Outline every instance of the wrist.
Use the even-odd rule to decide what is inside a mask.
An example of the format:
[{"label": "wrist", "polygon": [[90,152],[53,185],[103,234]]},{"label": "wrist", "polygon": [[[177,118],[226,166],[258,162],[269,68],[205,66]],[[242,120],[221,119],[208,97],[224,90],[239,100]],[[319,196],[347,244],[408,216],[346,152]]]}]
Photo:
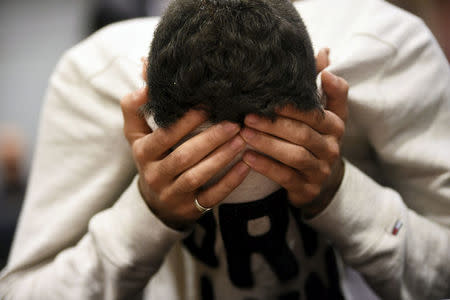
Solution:
[{"label": "wrist", "polygon": [[333,166],[333,171],[326,183],[324,185],[319,195],[311,202],[305,205],[301,208],[303,216],[308,219],[314,217],[324,210],[331,202],[339,188],[343,179],[345,171],[345,165],[341,157]]},{"label": "wrist", "polygon": [[191,229],[193,225],[193,221],[179,220],[173,220],[161,211],[155,204],[157,196],[146,187],[145,181],[141,179],[141,176],[139,176],[138,184],[138,188],[139,192],[145,203],[147,207],[152,213],[155,217],[159,219],[163,224],[173,230],[181,232]]}]

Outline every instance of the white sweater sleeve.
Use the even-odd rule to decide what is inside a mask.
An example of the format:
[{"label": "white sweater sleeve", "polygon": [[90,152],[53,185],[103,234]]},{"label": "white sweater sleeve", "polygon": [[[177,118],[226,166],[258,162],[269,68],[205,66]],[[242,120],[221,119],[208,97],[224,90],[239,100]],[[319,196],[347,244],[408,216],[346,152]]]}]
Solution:
[{"label": "white sweater sleeve", "polygon": [[[186,234],[169,229],[151,213],[138,191],[134,165],[129,148],[123,135],[119,100],[107,93],[118,87],[114,80],[126,82],[123,78],[111,79],[110,85],[96,84],[94,80],[104,80],[97,76],[87,77],[83,63],[94,64],[100,62],[84,55],[85,45],[78,49],[72,50],[63,58],[51,79],[42,115],[38,140],[28,189],[10,259],[0,278],[0,299],[30,299],[128,299],[140,292],[159,267],[171,246]],[[117,58],[110,58],[104,65],[112,68],[123,66]]]},{"label": "white sweater sleeve", "polygon": [[404,27],[389,28],[393,42],[390,46],[393,54],[386,63],[377,85],[376,93],[370,95],[373,101],[364,116],[358,116],[377,157],[385,186],[380,185],[350,163],[346,161],[346,170],[342,185],[329,206],[319,216],[307,221],[315,228],[329,237],[335,244],[344,262],[358,270],[382,299],[441,299],[450,297],[450,97],[450,68],[433,37],[421,22],[417,21]]}]

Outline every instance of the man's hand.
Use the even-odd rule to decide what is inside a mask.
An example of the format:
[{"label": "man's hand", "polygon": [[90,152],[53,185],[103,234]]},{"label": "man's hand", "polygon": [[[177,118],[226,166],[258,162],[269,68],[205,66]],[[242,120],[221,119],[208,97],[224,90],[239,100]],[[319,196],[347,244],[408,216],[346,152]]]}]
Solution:
[{"label": "man's hand", "polygon": [[152,211],[166,224],[175,229],[183,229],[193,224],[201,216],[201,212],[194,205],[195,196],[202,207],[212,207],[218,204],[236,188],[245,178],[249,172],[249,167],[242,161],[238,163],[219,181],[207,189],[199,190],[206,182],[233,160],[235,156],[245,148],[245,144],[239,134],[240,126],[229,122],[223,122],[213,126],[186,141],[175,149],[170,151],[180,140],[191,132],[206,120],[205,114],[198,111],[190,111],[168,129],[158,129],[152,132],[145,121],[138,114],[139,107],[146,102],[146,89],[141,89],[123,98],[121,104],[124,120],[124,133],[131,146],[139,174],[139,187],[143,197]]},{"label": "man's hand", "polygon": [[[312,217],[324,209],[332,199],[342,180],[344,172],[344,166],[340,154],[340,140],[344,133],[347,116],[347,103],[348,85],[343,79],[324,71],[321,78],[324,91],[327,97],[327,103],[323,116],[319,111],[301,112],[290,106],[277,110],[278,117],[274,122],[254,115],[248,115],[245,120],[246,127],[241,130],[241,135],[248,144],[265,155],[260,154],[254,151],[249,151],[244,154],[243,159],[251,168],[278,183],[287,190],[290,202],[297,207],[301,207],[305,216]],[[318,56],[318,71],[328,65],[327,50],[322,50]]]}]

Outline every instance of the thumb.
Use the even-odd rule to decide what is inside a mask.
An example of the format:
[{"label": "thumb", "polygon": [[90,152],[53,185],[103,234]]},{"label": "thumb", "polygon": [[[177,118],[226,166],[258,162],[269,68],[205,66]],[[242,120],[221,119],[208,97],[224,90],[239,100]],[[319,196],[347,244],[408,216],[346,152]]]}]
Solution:
[{"label": "thumb", "polygon": [[317,73],[319,73],[327,67],[328,67],[330,63],[329,58],[330,49],[328,48],[324,48],[320,49],[316,57],[316,69]]},{"label": "thumb", "polygon": [[327,98],[326,109],[331,111],[341,118],[345,122],[348,116],[348,108],[347,104],[348,92],[349,88],[348,84],[344,79],[324,70],[321,76],[322,86]]},{"label": "thumb", "polygon": [[142,66],[141,77],[144,81],[144,83],[147,79],[148,60],[146,57],[141,57]]},{"label": "thumb", "polygon": [[120,102],[124,120],[124,132],[125,136],[130,144],[131,146],[134,142],[134,141],[152,132],[147,124],[146,120],[142,116],[140,112],[140,107],[147,102],[147,96],[148,88],[144,87],[129,94],[124,97]]}]

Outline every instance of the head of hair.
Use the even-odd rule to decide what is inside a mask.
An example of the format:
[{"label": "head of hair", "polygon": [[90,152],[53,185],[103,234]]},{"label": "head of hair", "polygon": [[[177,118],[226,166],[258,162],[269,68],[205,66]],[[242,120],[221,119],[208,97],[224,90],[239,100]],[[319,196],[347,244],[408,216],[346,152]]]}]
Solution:
[{"label": "head of hair", "polygon": [[225,120],[241,123],[247,114],[251,113],[275,119],[275,108],[291,104],[301,110],[310,110],[321,107],[317,92],[315,59],[310,39],[303,21],[290,1],[286,0],[174,0],[163,15],[156,29],[149,54],[147,72],[147,83],[149,87],[149,101],[144,107],[144,112],[153,115],[155,122],[161,127],[167,127],[179,119],[190,109],[202,110],[206,112],[211,122],[215,123]]}]

